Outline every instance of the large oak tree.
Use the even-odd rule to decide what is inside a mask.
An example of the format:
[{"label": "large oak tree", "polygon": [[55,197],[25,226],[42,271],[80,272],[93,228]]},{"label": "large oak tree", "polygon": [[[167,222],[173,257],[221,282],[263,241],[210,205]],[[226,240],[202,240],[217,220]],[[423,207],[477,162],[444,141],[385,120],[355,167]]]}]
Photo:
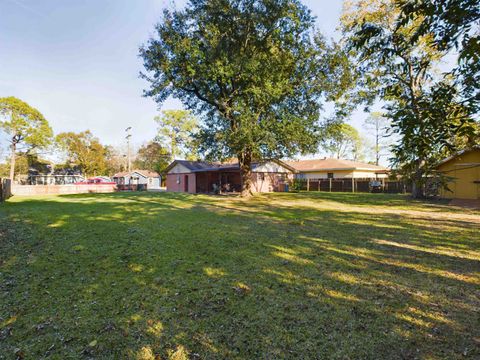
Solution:
[{"label": "large oak tree", "polygon": [[315,150],[317,124],[327,63],[323,59],[325,48],[313,40],[314,19],[307,8],[297,0],[190,0],[184,10],[165,11],[162,20],[156,27],[156,35],[139,51],[147,71],[143,76],[152,84],[146,94],[161,103],[170,96],[180,99],[187,107],[203,117],[204,125],[200,132],[200,149],[207,158],[216,159],[234,156],[238,158],[241,174],[243,195],[250,193],[252,160],[259,158],[273,158]]}]

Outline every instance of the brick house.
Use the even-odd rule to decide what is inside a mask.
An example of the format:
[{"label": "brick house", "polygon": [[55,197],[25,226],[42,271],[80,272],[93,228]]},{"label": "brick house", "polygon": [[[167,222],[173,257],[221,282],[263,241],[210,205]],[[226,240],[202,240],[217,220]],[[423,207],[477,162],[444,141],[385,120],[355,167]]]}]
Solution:
[{"label": "brick house", "polygon": [[[177,192],[200,193],[233,192],[238,192],[241,188],[241,179],[239,166],[237,162],[227,163],[217,163],[197,161],[175,160],[166,168],[166,183],[167,191]],[[284,191],[287,184],[292,180],[295,169],[283,162],[278,160],[267,160],[252,163],[252,192],[263,192]]]}]

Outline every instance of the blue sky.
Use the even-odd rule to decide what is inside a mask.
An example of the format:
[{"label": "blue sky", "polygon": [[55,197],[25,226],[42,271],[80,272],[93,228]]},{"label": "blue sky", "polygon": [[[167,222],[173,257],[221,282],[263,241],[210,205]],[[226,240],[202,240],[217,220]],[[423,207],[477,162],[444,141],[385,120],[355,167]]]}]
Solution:
[{"label": "blue sky", "polygon": [[[27,102],[41,111],[49,121],[55,132],[91,130],[104,144],[122,145],[125,127],[133,126],[133,141],[138,145],[155,137],[156,127],[153,118],[158,112],[157,105],[152,99],[142,97],[142,91],[148,84],[137,76],[143,67],[138,55],[138,48],[153,34],[153,26],[159,19],[163,8],[169,6],[182,7],[185,1],[149,0],[134,1],[101,0],[68,1],[62,0],[0,0],[0,96],[15,96]],[[317,0],[303,0],[317,18],[317,27],[328,37],[334,36],[342,5],[342,0],[321,1]],[[181,103],[172,99],[163,104],[163,109],[181,108]],[[352,123],[360,128],[361,116],[357,114]]]}]

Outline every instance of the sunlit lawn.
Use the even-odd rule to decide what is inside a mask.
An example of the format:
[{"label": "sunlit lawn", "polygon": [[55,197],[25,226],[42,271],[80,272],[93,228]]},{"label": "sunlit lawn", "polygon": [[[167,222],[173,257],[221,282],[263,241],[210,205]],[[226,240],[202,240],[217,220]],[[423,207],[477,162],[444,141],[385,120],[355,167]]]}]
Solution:
[{"label": "sunlit lawn", "polygon": [[313,193],[261,195],[247,201],[237,198],[160,193],[125,193],[115,194],[14,198],[0,206],[0,359],[53,359],[169,359],[480,359],[480,213],[469,210],[451,209],[444,204],[411,202],[404,197],[379,194]]}]

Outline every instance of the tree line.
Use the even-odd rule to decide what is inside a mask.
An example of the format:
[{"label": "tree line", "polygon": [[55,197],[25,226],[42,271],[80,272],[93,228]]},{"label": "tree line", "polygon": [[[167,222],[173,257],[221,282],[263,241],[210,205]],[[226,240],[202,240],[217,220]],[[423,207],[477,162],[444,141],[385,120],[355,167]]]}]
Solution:
[{"label": "tree line", "polygon": [[[127,149],[123,147],[116,147],[109,145],[103,145],[97,137],[89,130],[78,132],[64,132],[54,135],[49,123],[39,111],[23,101],[14,97],[0,98],[0,128],[7,136],[10,150],[9,163],[0,163],[0,177],[7,177],[14,179],[16,174],[26,175],[32,170],[43,174],[47,174],[53,171],[58,174],[78,173],[87,177],[92,176],[106,175],[111,176],[116,173],[127,170]],[[189,111],[179,110],[165,110],[153,120],[159,125],[157,137],[142,145],[132,154],[133,168],[153,171],[161,173],[172,160],[178,156],[189,159],[196,159],[194,135],[198,128],[197,120]],[[55,156],[59,160],[52,170],[52,162],[45,159],[44,153]]]}]

